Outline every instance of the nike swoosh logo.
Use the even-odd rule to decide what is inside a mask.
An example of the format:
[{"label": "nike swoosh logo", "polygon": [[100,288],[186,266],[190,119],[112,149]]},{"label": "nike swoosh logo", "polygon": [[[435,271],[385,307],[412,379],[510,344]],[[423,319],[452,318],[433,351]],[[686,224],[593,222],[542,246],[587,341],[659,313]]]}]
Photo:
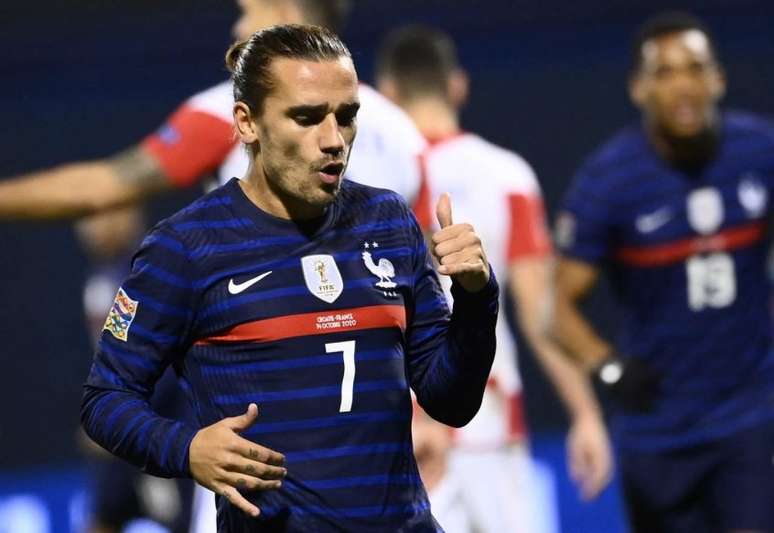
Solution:
[{"label": "nike swoosh logo", "polygon": [[635,225],[638,231],[642,233],[650,233],[658,229],[670,221],[672,217],[672,210],[668,207],[664,207],[654,212],[637,217],[635,221]]},{"label": "nike swoosh logo", "polygon": [[269,271],[241,283],[235,283],[233,279],[234,278],[230,279],[228,287],[228,292],[233,295],[239,294],[260,281],[272,273],[272,271]]}]

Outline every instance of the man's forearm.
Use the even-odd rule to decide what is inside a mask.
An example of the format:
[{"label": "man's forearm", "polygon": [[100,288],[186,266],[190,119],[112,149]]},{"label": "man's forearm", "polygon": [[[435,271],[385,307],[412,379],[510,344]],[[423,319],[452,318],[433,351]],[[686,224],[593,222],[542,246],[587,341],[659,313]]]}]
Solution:
[{"label": "man's forearm", "polygon": [[163,418],[152,411],[147,401],[138,394],[123,391],[102,389],[86,385],[81,408],[81,420],[86,433],[97,443],[114,454],[128,461],[151,474],[164,477],[186,477],[190,476],[188,454],[190,443],[197,430],[181,422]]},{"label": "man's forearm", "polygon": [[478,412],[494,358],[496,346],[495,331],[498,309],[498,286],[493,274],[489,283],[478,293],[471,294],[455,284],[451,289],[455,301],[451,319],[446,335],[446,341],[433,359],[433,364],[426,374],[426,378],[416,392],[420,404],[433,418],[450,426],[459,427],[468,423]]},{"label": "man's forearm", "polygon": [[592,389],[588,378],[576,362],[572,361],[562,353],[561,349],[548,339],[541,340],[531,340],[530,345],[561,399],[569,415],[574,419],[586,416],[601,416],[600,408]]},{"label": "man's forearm", "polygon": [[155,160],[143,152],[141,148],[136,147],[124,151],[111,158],[97,161],[65,164],[54,168],[0,181],[0,220],[39,220],[74,219],[115,207],[134,203],[146,196],[170,186]]},{"label": "man's forearm", "polygon": [[555,320],[553,330],[554,335],[562,347],[566,349],[579,363],[585,370],[595,368],[611,354],[612,348],[610,344],[600,337],[578,309],[576,303],[560,297],[555,308]]},{"label": "man's forearm", "polygon": [[111,170],[106,162],[68,164],[48,170],[0,181],[0,219],[70,219],[94,213],[108,206],[112,202],[104,197],[102,181],[112,179],[109,175]]}]

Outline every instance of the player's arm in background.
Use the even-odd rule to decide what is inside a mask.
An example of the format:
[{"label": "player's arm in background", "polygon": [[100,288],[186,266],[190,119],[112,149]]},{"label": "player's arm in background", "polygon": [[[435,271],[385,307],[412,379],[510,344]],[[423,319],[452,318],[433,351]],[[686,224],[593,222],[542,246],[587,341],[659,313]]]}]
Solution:
[{"label": "player's arm in background", "polygon": [[554,304],[552,325],[551,329],[554,337],[585,370],[591,371],[612,355],[612,346],[596,332],[593,326],[582,313],[580,305],[592,291],[599,278],[599,265],[609,257],[613,233],[612,212],[609,199],[591,170],[592,164],[588,162],[575,176],[564,200],[564,204],[556,222],[555,233],[559,256],[554,278]]},{"label": "player's arm in background", "polygon": [[70,219],[96,213],[111,208],[135,203],[146,197],[169,187],[169,183],[155,159],[136,145],[114,156],[94,161],[70,163],[0,181],[0,219],[12,220],[33,219]]},{"label": "player's arm in background", "polygon": [[565,349],[587,370],[592,370],[597,367],[612,354],[612,346],[598,334],[592,325],[585,317],[579,307],[596,285],[599,275],[599,268],[594,264],[570,257],[560,256],[556,269],[555,280],[553,334]]},{"label": "player's arm in background", "polygon": [[113,156],[97,160],[64,164],[48,169],[0,180],[0,220],[73,219],[117,207],[133,204],[170,188],[186,186],[219,166],[235,143],[231,122],[223,113],[215,114],[198,104],[209,91],[205,91],[180,106],[160,129],[138,144],[128,148]]},{"label": "player's arm in background", "polygon": [[578,485],[583,498],[590,499],[598,495],[611,479],[613,464],[609,441],[601,410],[585,373],[561,351],[548,333],[551,303],[551,246],[546,227],[543,202],[536,189],[528,194],[511,194],[508,199],[511,222],[507,256],[509,261],[508,284],[520,330],[558,393],[570,416],[571,425],[567,440],[567,457],[570,474]]}]

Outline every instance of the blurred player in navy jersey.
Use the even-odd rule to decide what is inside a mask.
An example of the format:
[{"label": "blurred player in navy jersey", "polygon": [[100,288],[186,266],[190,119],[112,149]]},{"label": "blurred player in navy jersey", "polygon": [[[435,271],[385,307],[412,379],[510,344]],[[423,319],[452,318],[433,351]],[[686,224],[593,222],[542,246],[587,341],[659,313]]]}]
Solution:
[{"label": "blurred player in navy jersey", "polygon": [[[439,273],[452,276],[455,307],[450,316],[421,232],[405,202],[395,193],[342,180],[357,129],[358,82],[349,52],[335,35],[321,27],[287,25],[270,27],[233,46],[226,55],[234,84],[234,118],[239,137],[252,156],[246,176],[229,182],[155,227],[134,257],[132,272],[115,297],[86,386],[81,417],[92,439],[149,472],[163,476],[192,477],[218,494],[218,531],[437,531],[414,461],[410,439],[411,387],[425,411],[449,425],[465,425],[478,410],[494,355],[498,286],[471,225],[453,223],[449,198],[443,196],[436,209],[441,228],[433,238]],[[160,416],[146,402],[164,367],[173,366],[195,404],[198,426]]]},{"label": "blurred player in navy jersey", "polygon": [[[517,308],[516,316],[528,342],[555,384],[573,419],[567,451],[571,470],[586,498],[595,497],[611,478],[612,460],[605,427],[594,394],[584,374],[563,355],[547,333],[547,310],[550,303],[550,272],[552,248],[545,220],[542,196],[536,174],[522,157],[461,128],[459,114],[468,94],[468,79],[457,59],[456,47],[450,36],[439,30],[423,26],[408,26],[391,31],[382,45],[377,66],[377,88],[407,112],[429,143],[420,156],[423,186],[416,210],[420,225],[435,229],[430,212],[442,193],[448,190],[454,199],[456,213],[475,225],[496,275],[507,287]],[[434,490],[429,494],[441,526],[451,528],[462,508],[470,508],[471,520],[478,532],[545,531],[539,509],[551,508],[536,489],[536,474],[527,450],[527,433],[522,415],[520,378],[518,374],[515,338],[502,314],[497,326],[497,353],[480,412],[469,425],[454,431],[448,484],[439,484],[442,490],[439,499],[450,505],[436,504]],[[463,498],[446,498],[446,486],[456,481]],[[418,432],[431,430],[430,423],[418,427]],[[502,287],[502,301],[507,295]]]},{"label": "blurred player in navy jersey", "polygon": [[[712,37],[701,21],[687,14],[663,13],[647,21],[636,36],[629,87],[631,99],[642,113],[642,123],[626,128],[601,147],[578,171],[557,224],[557,238],[563,255],[556,276],[556,331],[559,338],[589,368],[616,401],[612,424],[629,512],[634,529],[643,532],[774,531],[774,354],[768,302],[771,293],[766,271],[774,166],[774,124],[752,114],[719,110],[718,104],[725,91],[725,80]],[[579,304],[594,286],[601,269],[607,270],[625,309],[624,331],[615,346],[600,337],[579,311]]]}]

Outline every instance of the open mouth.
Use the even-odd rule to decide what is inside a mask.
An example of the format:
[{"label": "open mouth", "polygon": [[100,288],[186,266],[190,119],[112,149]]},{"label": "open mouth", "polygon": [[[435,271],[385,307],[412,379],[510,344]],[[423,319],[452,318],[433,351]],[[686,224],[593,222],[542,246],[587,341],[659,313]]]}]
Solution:
[{"label": "open mouth", "polygon": [[331,184],[336,183],[339,179],[344,169],[344,164],[340,162],[333,162],[327,164],[320,169],[319,173],[323,181],[323,182]]}]

